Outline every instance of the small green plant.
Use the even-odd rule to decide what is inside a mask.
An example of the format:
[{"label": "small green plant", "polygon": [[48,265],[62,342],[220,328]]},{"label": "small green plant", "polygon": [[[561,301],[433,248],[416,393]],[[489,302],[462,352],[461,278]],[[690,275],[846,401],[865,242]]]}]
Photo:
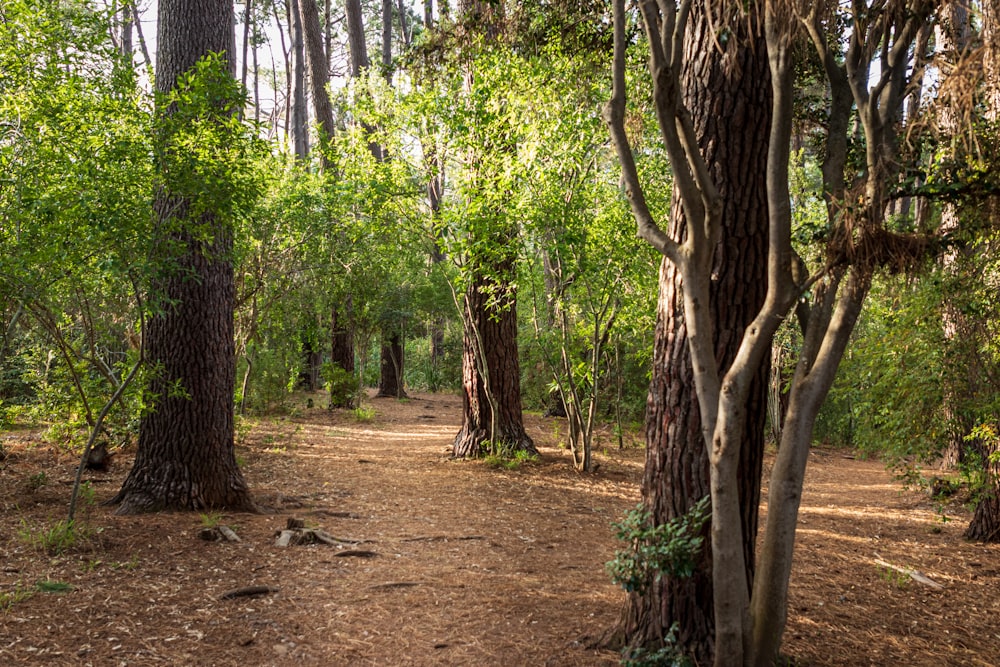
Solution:
[{"label": "small green plant", "polygon": [[139,563],[138,555],[133,555],[129,561],[123,561],[112,563],[111,562],[110,567],[115,570],[119,570],[120,569],[129,571],[134,570],[138,567]]},{"label": "small green plant", "polygon": [[221,513],[215,512],[211,512],[209,513],[200,513],[199,516],[203,528],[213,528],[219,525],[223,518]]},{"label": "small green plant", "polygon": [[93,507],[96,503],[96,492],[90,481],[85,481],[80,484],[79,496],[81,501],[85,507]]},{"label": "small green plant", "polygon": [[515,470],[525,463],[537,461],[538,459],[537,455],[525,450],[517,450],[510,454],[502,452],[496,453],[487,453],[483,458],[484,462],[489,466],[495,468],[502,468],[508,470]]},{"label": "small green plant", "polygon": [[48,484],[48,479],[47,474],[43,470],[29,477],[26,483],[27,489],[31,492],[37,491],[37,490]]},{"label": "small green plant", "polygon": [[26,589],[17,584],[12,592],[0,592],[0,612],[6,613],[11,607],[32,597],[35,591],[31,589]]},{"label": "small green plant", "polygon": [[48,528],[42,527],[36,529],[23,519],[18,534],[20,540],[35,550],[42,551],[51,555],[61,555],[76,546],[78,542],[90,537],[90,530],[77,524],[71,520],[65,520],[57,522]]},{"label": "small green plant", "polygon": [[360,423],[367,423],[373,421],[376,415],[376,412],[374,408],[365,406],[360,406],[352,409],[352,414],[355,420]]},{"label": "small green plant", "polygon": [[49,580],[37,581],[35,587],[37,591],[47,593],[65,593],[73,590],[73,588],[70,584],[63,582]]},{"label": "small green plant", "polygon": [[623,650],[621,663],[622,667],[693,667],[693,662],[683,652],[677,644],[677,633],[679,625],[675,622],[664,637],[660,648],[655,650],[640,648]]},{"label": "small green plant", "polygon": [[907,573],[898,571],[894,569],[880,565],[877,568],[879,578],[896,588],[903,590],[909,587],[911,579]]},{"label": "small green plant", "polygon": [[696,503],[688,513],[660,525],[654,525],[650,513],[641,504],[626,514],[622,522],[612,524],[617,538],[627,544],[627,548],[615,552],[615,558],[606,564],[607,571],[614,582],[628,592],[642,592],[665,574],[679,578],[689,577],[694,571],[704,540],[700,534],[710,515],[710,500],[707,496]]}]

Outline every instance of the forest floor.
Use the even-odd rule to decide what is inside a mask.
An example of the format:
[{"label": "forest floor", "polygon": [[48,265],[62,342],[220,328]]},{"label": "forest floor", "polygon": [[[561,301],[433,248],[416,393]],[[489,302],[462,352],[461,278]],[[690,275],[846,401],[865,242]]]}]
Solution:
[{"label": "forest floor", "polygon": [[[528,416],[526,422],[542,456],[513,470],[449,459],[449,445],[460,423],[460,400],[454,396],[421,394],[405,401],[369,400],[374,417],[302,406],[292,416],[255,419],[236,449],[262,514],[169,514],[121,517],[99,503],[114,495],[128,470],[131,455],[119,453],[110,472],[86,474],[95,493],[79,521],[90,533],[60,555],[49,555],[32,542],[64,517],[76,461],[29,431],[0,433],[7,455],[0,470],[0,665],[511,665],[615,665],[617,654],[587,647],[617,620],[623,597],[603,569],[617,547],[609,524],[638,502],[643,459],[641,447],[621,449],[604,432],[595,475],[574,473],[568,452],[558,447],[563,420]],[[925,492],[903,490],[879,462],[856,459],[847,452],[816,447],[810,457],[790,591],[789,621],[783,649],[795,665],[860,665],[887,666],[1000,665],[1000,546],[971,545],[961,538],[969,515],[961,506],[949,507],[946,522]],[[347,541],[342,545],[275,546],[275,536],[291,517]],[[218,523],[233,528],[241,541],[204,542],[198,533]],[[944,588],[922,584],[876,561],[919,571]],[[255,585],[267,593],[226,599],[224,593]]]}]

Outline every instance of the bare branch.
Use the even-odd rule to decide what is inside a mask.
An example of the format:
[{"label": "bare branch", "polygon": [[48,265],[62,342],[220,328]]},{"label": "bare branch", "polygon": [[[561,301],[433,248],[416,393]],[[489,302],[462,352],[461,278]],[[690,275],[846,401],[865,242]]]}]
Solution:
[{"label": "bare branch", "polygon": [[613,76],[612,95],[604,110],[604,120],[608,125],[614,147],[621,163],[626,192],[637,226],[637,235],[649,243],[662,254],[675,262],[678,258],[678,247],[676,242],[663,232],[653,217],[646,202],[631,147],[625,130],[624,121],[626,102],[625,77],[625,17],[624,0],[614,0],[614,53],[612,71]]}]

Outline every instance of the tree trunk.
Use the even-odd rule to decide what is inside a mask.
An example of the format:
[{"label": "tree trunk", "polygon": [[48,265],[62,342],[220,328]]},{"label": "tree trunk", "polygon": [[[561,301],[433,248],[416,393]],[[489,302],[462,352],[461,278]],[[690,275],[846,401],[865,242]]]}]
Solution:
[{"label": "tree trunk", "polygon": [[[986,493],[978,503],[973,517],[965,533],[967,539],[985,542],[1000,542],[1000,461],[989,462],[990,456],[997,456],[995,443],[980,439],[980,453],[985,467]],[[982,35],[985,52],[983,61],[985,88],[985,102],[987,119],[995,124],[1000,117],[1000,45],[1000,0],[985,0],[982,4]],[[987,201],[987,213],[994,226],[1000,219],[1000,197],[994,196]]]},{"label": "tree trunk", "polygon": [[[537,453],[533,442],[524,429],[521,404],[519,355],[517,337],[515,253],[510,250],[517,232],[510,222],[502,219],[506,211],[497,210],[489,230],[476,232],[484,237],[471,242],[467,264],[470,283],[463,297],[463,425],[453,444],[454,457],[475,457],[487,453],[508,454],[521,450]],[[473,30],[481,32],[488,41],[496,41],[503,26],[504,3],[481,0],[462,0],[460,4],[461,20]],[[474,248],[479,242],[494,248],[486,258]],[[471,90],[474,75],[469,67],[465,73],[467,92]],[[488,187],[482,179],[480,187]]]},{"label": "tree trunk", "polygon": [[[487,441],[494,452],[510,452],[521,450],[537,453],[533,442],[524,429],[522,417],[515,294],[510,289],[496,307],[491,307],[489,293],[498,287],[479,273],[467,291],[465,297],[463,356],[463,425],[453,444],[453,457],[476,457],[483,454]],[[513,277],[513,259],[508,259],[499,267],[496,275]]]},{"label": "tree trunk", "polygon": [[[235,461],[233,399],[235,376],[234,318],[235,288],[231,258],[232,231],[210,211],[199,214],[196,220],[186,221],[188,202],[163,188],[157,192],[154,206],[161,228],[175,229],[169,240],[181,248],[177,269],[154,280],[154,291],[170,305],[162,315],[149,320],[144,349],[155,371],[149,394],[157,397],[154,409],[142,418],[135,464],[113,502],[121,504],[117,513],[124,514],[164,510],[198,510],[208,508],[248,511],[254,509],[247,485]],[[222,0],[160,0],[159,9],[157,92],[165,93],[173,89],[178,78],[209,53],[234,54],[234,19],[232,2]],[[210,240],[203,240],[203,230],[210,230]],[[230,61],[230,75],[236,71]]]},{"label": "tree trunk", "polygon": [[294,155],[300,160],[306,160],[309,152],[308,127],[308,116],[305,77],[305,54],[302,16],[299,3],[295,0],[291,0],[287,3],[290,16],[290,25],[291,51],[292,61],[291,66],[292,74],[291,131]]},{"label": "tree trunk", "polygon": [[358,77],[369,65],[360,0],[346,0],[345,4],[348,35],[348,42],[350,57],[350,77]]},{"label": "tree trunk", "polygon": [[[321,168],[327,170],[331,165],[326,144],[336,131],[332,108],[327,87],[329,82],[328,61],[323,49],[323,37],[320,24],[317,0],[296,0],[302,21],[304,49],[310,73],[311,91],[315,113],[320,126]],[[331,360],[333,364],[350,373],[354,373],[355,367],[353,333],[350,320],[351,300],[349,295],[342,306],[334,306],[331,310]]]},{"label": "tree trunk", "polygon": [[404,358],[404,347],[403,338],[397,330],[390,333],[384,331],[381,348],[380,381],[377,397],[383,397],[406,398],[403,380]]},{"label": "tree trunk", "polygon": [[[770,121],[770,84],[763,38],[755,37],[752,45],[735,50],[736,57],[725,59],[713,42],[717,27],[707,20],[702,3],[694,3],[685,45],[684,103],[691,111],[700,147],[723,200],[723,236],[714,258],[710,311],[720,374],[729,369],[746,327],[754,319],[766,295],[767,217],[765,172]],[[658,525],[688,512],[693,504],[710,493],[709,469],[684,319],[680,274],[668,260],[660,267],[660,295],[654,337],[653,375],[646,408],[646,466],[642,485],[644,501]],[[711,664],[715,652],[711,554],[708,539],[695,575],[687,579],[664,578],[641,595],[629,594],[618,630],[627,646],[658,646],[673,623],[678,623],[677,644],[699,664]],[[740,454],[740,501],[748,589],[752,579],[766,413],[767,364],[756,375],[747,403],[746,435]],[[685,220],[676,200],[671,213],[670,235],[683,238]],[[732,26],[738,44],[750,45],[751,40],[743,23]]]}]

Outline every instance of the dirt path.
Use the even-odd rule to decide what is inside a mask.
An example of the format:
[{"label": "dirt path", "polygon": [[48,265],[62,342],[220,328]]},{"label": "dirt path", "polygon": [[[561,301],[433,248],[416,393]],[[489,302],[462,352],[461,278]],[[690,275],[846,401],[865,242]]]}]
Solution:
[{"label": "dirt path", "polygon": [[[616,546],[608,525],[638,501],[643,455],[641,449],[608,449],[595,476],[576,475],[558,441],[559,420],[528,418],[529,431],[541,447],[541,460],[511,471],[448,459],[448,445],[459,425],[458,398],[423,394],[407,402],[374,400],[375,419],[363,423],[350,414],[303,408],[295,418],[261,420],[237,450],[264,514],[204,517],[181,514],[116,518],[107,507],[90,507],[86,521],[95,535],[62,556],[50,557],[32,548],[23,533],[62,518],[74,463],[45,444],[27,449],[24,436],[5,436],[12,455],[0,465],[0,604],[20,589],[25,595],[0,616],[0,664],[96,665],[615,665],[616,654],[585,649],[586,639],[600,634],[616,620],[623,594],[608,581],[603,568]],[[813,453],[798,542],[786,650],[801,665],[1000,665],[1000,549],[961,542],[964,517],[942,524],[924,495],[901,492],[878,463],[847,459],[837,452],[819,450]],[[291,516],[356,544],[274,547],[274,536]],[[920,570],[946,587],[939,591],[893,575],[873,563],[876,558]],[[131,463],[121,459],[110,473],[93,477],[97,501],[112,496]],[[241,542],[206,542],[197,538],[203,524],[217,521],[235,528]],[[224,592],[252,585],[277,589],[262,596],[219,599]],[[39,580],[72,586],[63,593],[37,591]]]}]

